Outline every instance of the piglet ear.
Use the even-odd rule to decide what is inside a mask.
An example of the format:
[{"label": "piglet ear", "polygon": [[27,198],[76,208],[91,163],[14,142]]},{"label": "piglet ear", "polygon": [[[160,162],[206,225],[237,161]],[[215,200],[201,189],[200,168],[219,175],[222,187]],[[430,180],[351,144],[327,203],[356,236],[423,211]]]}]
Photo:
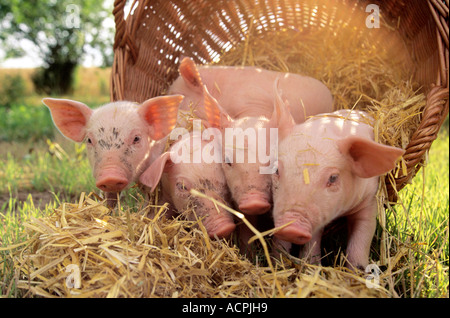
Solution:
[{"label": "piglet ear", "polygon": [[207,126],[222,129],[226,128],[231,126],[233,120],[223,108],[219,104],[215,98],[210,94],[205,84],[203,87],[204,105],[207,123],[204,124]]},{"label": "piglet ear", "polygon": [[362,178],[368,178],[378,176],[388,172],[394,168],[397,160],[406,152],[402,149],[380,144],[374,141],[358,137],[352,136],[336,141],[339,151],[348,158],[351,163],[352,171],[358,176]]},{"label": "piglet ear", "polygon": [[278,128],[278,134],[281,140],[287,137],[295,126],[295,122],[290,112],[288,103],[284,102],[282,98],[282,93],[279,87],[279,77],[277,77],[274,83],[274,110],[272,116],[268,122],[267,127]]},{"label": "piglet ear", "polygon": [[165,169],[167,164],[168,165],[171,163],[170,158],[170,152],[165,152],[152,163],[141,175],[139,179],[140,183],[150,188],[152,193],[158,184]]},{"label": "piglet ear", "polygon": [[167,96],[156,97],[145,101],[138,110],[139,115],[148,123],[150,137],[154,140],[159,140],[168,135],[176,125],[179,105],[184,97],[181,95],[171,95]]},{"label": "piglet ear", "polygon": [[42,101],[50,110],[53,121],[55,125],[64,136],[76,142],[81,142],[85,138],[86,132],[86,125],[93,111],[93,110],[81,102],[65,99],[44,98]]},{"label": "piglet ear", "polygon": [[181,76],[184,80],[186,84],[190,89],[201,92],[203,84],[202,81],[201,77],[196,65],[192,59],[188,57],[186,57],[182,59],[182,60],[179,67],[179,72]]}]

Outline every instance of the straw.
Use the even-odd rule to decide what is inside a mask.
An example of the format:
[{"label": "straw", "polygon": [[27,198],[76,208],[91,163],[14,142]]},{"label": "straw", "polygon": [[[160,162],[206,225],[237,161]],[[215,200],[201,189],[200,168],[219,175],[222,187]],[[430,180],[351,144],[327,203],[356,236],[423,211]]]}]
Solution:
[{"label": "straw", "polygon": [[[385,289],[383,280],[377,288],[367,288],[364,275],[348,272],[339,268],[325,268],[309,265],[295,258],[271,259],[269,267],[255,265],[239,253],[237,248],[225,240],[211,239],[199,227],[201,220],[194,222],[181,219],[166,219],[164,211],[153,217],[147,214],[148,208],[132,214],[122,210],[118,215],[112,216],[102,202],[93,201],[92,194],[84,197],[80,204],[65,204],[49,216],[31,220],[26,227],[29,238],[26,242],[26,248],[22,251],[19,246],[10,246],[12,260],[15,264],[17,287],[30,291],[34,295],[45,297],[259,297],[389,297],[392,293]],[[63,217],[66,221],[66,227],[60,224]],[[135,236],[134,241],[130,232],[130,225]],[[256,231],[260,240],[263,234]],[[161,206],[161,212],[167,206]]]}]

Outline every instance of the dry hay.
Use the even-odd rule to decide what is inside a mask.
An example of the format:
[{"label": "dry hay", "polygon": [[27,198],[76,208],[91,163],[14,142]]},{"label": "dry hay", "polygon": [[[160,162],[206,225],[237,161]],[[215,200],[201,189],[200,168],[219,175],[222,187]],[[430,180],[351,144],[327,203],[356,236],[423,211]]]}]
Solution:
[{"label": "dry hay", "polygon": [[[225,240],[210,240],[201,222],[190,222],[181,218],[169,219],[164,217],[165,206],[151,206],[132,213],[125,209],[116,216],[100,202],[82,195],[79,204],[64,204],[47,217],[35,219],[24,225],[30,238],[22,244],[9,247],[16,270],[17,287],[30,290],[33,295],[48,297],[396,297],[392,273],[402,272],[402,260],[407,250],[397,247],[397,254],[390,259],[386,236],[382,240],[380,265],[389,265],[381,275],[379,288],[367,288],[364,273],[355,274],[340,266],[332,267],[313,266],[287,255],[256,265],[241,255],[236,247]],[[419,87],[407,78],[408,70],[402,45],[392,34],[375,37],[354,36],[356,28],[349,26],[334,33],[327,31],[286,30],[264,35],[251,27],[248,38],[241,44],[221,56],[220,65],[252,65],[278,71],[299,73],[320,79],[329,87],[334,97],[335,109],[354,108],[366,110],[376,119],[375,133],[378,141],[394,146],[405,147],[420,121],[426,97],[418,91]],[[383,228],[385,223],[382,206],[385,201],[384,188],[379,189],[380,222]],[[393,48],[394,54],[388,49],[380,49],[380,37],[392,39],[384,48]],[[397,173],[403,173],[401,161]],[[256,231],[257,239],[261,240],[262,234]]]},{"label": "dry hay", "polygon": [[[30,239],[17,246],[10,246],[9,249],[18,248],[11,256],[15,267],[17,288],[29,290],[34,295],[46,297],[388,297],[393,295],[384,288],[386,284],[381,276],[379,288],[368,288],[363,274],[358,275],[342,268],[321,267],[300,263],[296,265],[288,257],[274,262],[274,270],[267,266],[253,264],[239,253],[236,247],[229,244],[226,240],[210,239],[200,221],[192,222],[181,219],[168,219],[164,217],[165,206],[150,206],[136,213],[122,212],[118,215],[111,215],[111,210],[98,201],[82,195],[78,204],[65,203],[47,217],[33,219],[24,225]],[[158,211],[152,217],[150,210]]]},{"label": "dry hay", "polygon": [[374,31],[358,25],[358,30],[367,29],[366,33],[355,36],[355,27],[342,28],[336,35],[327,30],[303,31],[290,29],[262,34],[255,29],[250,31],[245,42],[222,55],[218,65],[254,66],[276,71],[296,73],[319,79],[330,89],[334,99],[334,109],[360,109],[366,111],[377,120],[376,137],[381,143],[405,148],[411,136],[420,123],[422,111],[426,103],[425,95],[419,92],[420,86],[409,78],[409,57],[401,41],[393,30],[385,29]]}]

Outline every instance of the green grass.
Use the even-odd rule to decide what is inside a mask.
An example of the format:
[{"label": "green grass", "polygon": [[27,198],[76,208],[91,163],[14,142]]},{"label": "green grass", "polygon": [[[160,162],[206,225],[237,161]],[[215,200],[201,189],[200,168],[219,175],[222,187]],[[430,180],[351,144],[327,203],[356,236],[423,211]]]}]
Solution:
[{"label": "green grass", "polygon": [[53,137],[54,131],[51,117],[49,111],[44,105],[37,106],[15,105],[8,109],[0,106],[0,141],[8,142],[17,141],[21,142],[29,140],[35,141]]},{"label": "green grass", "polygon": [[20,191],[29,191],[62,193],[65,199],[78,195],[83,191],[95,189],[95,185],[91,176],[91,169],[84,150],[84,144],[81,145],[67,142],[66,151],[58,144],[47,139],[47,143],[33,144],[31,149],[31,153],[26,153],[21,156],[16,156],[9,152],[5,154],[0,162],[0,193],[17,193]]},{"label": "green grass", "polygon": [[407,260],[408,264],[407,269],[399,277],[397,292],[406,297],[449,297],[449,280],[448,276],[449,262],[449,135],[448,126],[441,131],[438,139],[433,143],[427,163],[419,172],[410,184],[400,192],[399,200],[400,204],[387,211],[388,221],[387,226],[390,233],[405,246],[409,248]]}]

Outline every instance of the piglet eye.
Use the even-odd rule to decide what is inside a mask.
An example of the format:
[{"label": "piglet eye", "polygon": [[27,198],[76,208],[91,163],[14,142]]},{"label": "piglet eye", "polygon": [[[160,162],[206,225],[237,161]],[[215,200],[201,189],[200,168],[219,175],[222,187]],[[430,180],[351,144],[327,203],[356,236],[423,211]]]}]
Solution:
[{"label": "piglet eye", "polygon": [[92,144],[92,142],[91,138],[87,138],[87,144]]},{"label": "piglet eye", "polygon": [[339,175],[338,174],[334,174],[330,176],[328,182],[327,181],[327,186],[329,187],[333,185],[338,181],[339,177]]},{"label": "piglet eye", "polygon": [[136,144],[140,142],[141,138],[140,136],[135,136],[134,141],[133,139],[133,144]]},{"label": "piglet eye", "polygon": [[187,189],[188,188],[184,185],[185,184],[181,182],[177,182],[176,185],[177,189],[181,191],[186,191]]}]

